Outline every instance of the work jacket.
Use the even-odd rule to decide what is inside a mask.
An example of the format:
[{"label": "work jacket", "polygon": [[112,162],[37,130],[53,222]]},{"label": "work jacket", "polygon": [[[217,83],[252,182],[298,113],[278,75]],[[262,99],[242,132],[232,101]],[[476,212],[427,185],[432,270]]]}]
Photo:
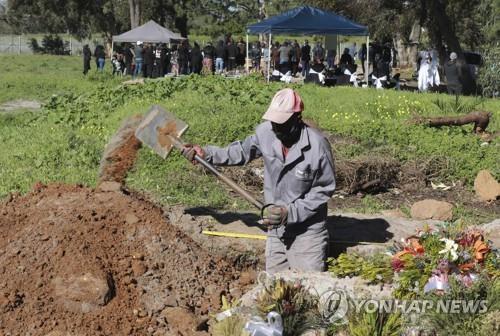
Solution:
[{"label": "work jacket", "polygon": [[330,145],[328,141],[320,131],[305,125],[302,130],[299,141],[291,147],[285,159],[283,157],[283,150],[281,141],[277,138],[272,130],[271,122],[267,121],[257,126],[255,134],[242,141],[237,141],[224,148],[209,146],[204,147],[207,161],[217,165],[242,165],[262,156],[264,163],[264,193],[265,203],[286,206],[288,211],[287,225],[268,230],[268,235],[280,237],[293,237],[300,234],[314,234],[326,230],[327,202],[331,197],[335,189],[334,164]]}]

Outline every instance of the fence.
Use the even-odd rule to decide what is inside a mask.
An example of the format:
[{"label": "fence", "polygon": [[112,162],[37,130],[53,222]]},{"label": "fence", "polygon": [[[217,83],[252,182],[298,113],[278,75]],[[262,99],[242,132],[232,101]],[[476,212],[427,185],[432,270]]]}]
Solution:
[{"label": "fence", "polygon": [[[37,41],[40,46],[43,39],[43,35],[0,35],[0,54],[33,54],[33,52],[30,48],[30,42],[34,37]],[[88,44],[91,50],[93,51],[96,45],[100,44],[104,45],[104,41],[101,39],[88,39],[79,41],[68,35],[59,35],[67,44],[71,55],[81,55],[84,44]]]}]

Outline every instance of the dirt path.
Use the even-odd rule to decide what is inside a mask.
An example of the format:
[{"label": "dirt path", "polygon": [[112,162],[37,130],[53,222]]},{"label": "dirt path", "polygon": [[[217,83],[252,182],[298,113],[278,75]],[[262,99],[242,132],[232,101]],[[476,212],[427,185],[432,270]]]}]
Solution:
[{"label": "dirt path", "polygon": [[16,100],[7,102],[0,104],[0,112],[12,112],[18,110],[40,110],[42,105],[39,101],[37,101],[18,99],[20,100]]},{"label": "dirt path", "polygon": [[102,192],[76,186],[54,185],[47,186],[37,185],[32,192],[22,197],[12,196],[0,204],[0,308],[0,335],[163,335],[177,330],[183,335],[205,334],[207,313],[219,310],[221,293],[236,292],[231,286],[238,286],[239,273],[229,264],[212,255],[167,221],[166,214],[152,204],[135,196],[120,192]]}]

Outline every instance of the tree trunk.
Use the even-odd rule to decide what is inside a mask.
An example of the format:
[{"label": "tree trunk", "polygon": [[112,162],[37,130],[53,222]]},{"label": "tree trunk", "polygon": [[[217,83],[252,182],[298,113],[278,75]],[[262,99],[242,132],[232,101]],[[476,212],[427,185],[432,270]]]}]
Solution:
[{"label": "tree trunk", "polygon": [[129,5],[130,15],[131,29],[133,29],[139,26],[140,25],[141,11],[140,0],[128,0]]},{"label": "tree trunk", "polygon": [[187,38],[188,36],[188,29],[187,27],[188,19],[186,14],[183,15],[175,18],[175,26],[179,31],[181,36]]},{"label": "tree trunk", "polygon": [[489,123],[492,114],[490,112],[480,111],[475,111],[462,116],[452,117],[431,117],[419,118],[414,121],[418,124],[423,124],[431,127],[452,126],[460,126],[471,123],[474,123],[473,133],[481,133],[485,131]]},{"label": "tree trunk", "polygon": [[461,65],[462,71],[461,83],[465,94],[473,94],[476,90],[476,84],[466,63],[464,55],[458,39],[454,31],[452,30],[450,20],[446,12],[446,0],[431,0],[431,6],[433,21],[437,23],[440,34],[446,43],[450,51],[457,52],[459,63]]}]

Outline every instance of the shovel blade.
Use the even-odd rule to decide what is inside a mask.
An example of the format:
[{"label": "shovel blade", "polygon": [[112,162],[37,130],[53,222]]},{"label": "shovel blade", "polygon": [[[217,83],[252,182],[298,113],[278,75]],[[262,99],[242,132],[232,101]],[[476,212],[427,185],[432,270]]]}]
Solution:
[{"label": "shovel blade", "polygon": [[137,128],[135,134],[137,139],[150,148],[164,159],[167,157],[174,145],[170,140],[170,136],[178,138],[187,130],[188,126],[185,122],[177,118],[172,114],[168,112],[158,105],[153,105],[147,113],[141,123]]}]

